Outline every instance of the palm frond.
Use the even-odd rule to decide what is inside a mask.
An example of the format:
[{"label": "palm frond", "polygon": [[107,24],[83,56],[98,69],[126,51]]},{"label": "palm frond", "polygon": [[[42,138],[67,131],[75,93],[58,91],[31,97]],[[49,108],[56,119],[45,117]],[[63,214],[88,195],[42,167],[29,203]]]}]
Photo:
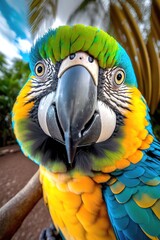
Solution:
[{"label": "palm frond", "polygon": [[[71,15],[68,21],[68,24],[81,23],[97,26],[107,31],[116,38],[127,51],[132,61],[138,81],[139,88],[146,99],[148,104],[151,109],[151,113],[154,113],[160,100],[160,27],[159,29],[160,21],[159,15],[160,11],[160,0],[150,0],[146,1],[130,0],[113,0],[115,1],[107,0],[83,0]],[[50,27],[56,17],[58,0],[27,0],[29,4],[29,22],[31,27],[32,35],[35,36],[40,30],[44,24],[46,28]]]},{"label": "palm frond", "polygon": [[38,33],[42,30],[43,26],[47,28],[51,27],[55,19],[57,10],[58,0],[27,0],[28,5],[29,17],[28,15],[29,24],[31,27],[31,32],[33,37],[35,37],[37,33]]},{"label": "palm frond", "polygon": [[100,27],[107,31],[116,38],[127,51],[132,61],[134,67],[138,82],[139,88],[142,93],[146,99],[149,106],[153,115],[160,101],[160,51],[159,47],[160,39],[160,27],[159,29],[160,22],[159,18],[160,8],[160,0],[149,1],[127,0],[116,0],[112,1],[108,0],[90,0],[86,0],[81,3],[70,17],[68,23],[71,24],[79,22],[84,23],[88,25],[95,25]]},{"label": "palm frond", "polygon": [[[141,18],[144,14],[144,10],[146,6],[141,5],[141,8],[138,1],[128,0],[125,2],[122,0],[118,0],[118,4],[115,3],[111,4],[110,9],[111,24],[112,30],[116,38],[122,45],[127,51],[131,58],[134,67],[138,82],[139,88],[146,99],[149,106],[153,115],[160,101],[160,52],[158,48],[160,39],[160,32],[159,25],[160,23],[158,15],[158,7],[160,7],[160,1],[158,0],[149,3],[153,3],[147,6],[147,11],[150,11],[146,20]],[[131,7],[134,8],[131,11]]]},{"label": "palm frond", "polygon": [[[93,0],[83,0],[80,5],[78,5],[74,12],[71,14],[69,18],[67,23],[73,25],[71,24],[78,23],[82,23],[86,25],[89,25],[101,27],[102,29],[106,29],[106,28],[109,24],[109,14],[106,14],[106,10],[104,7],[102,2],[101,1]],[[109,4],[108,5],[109,7]]]}]

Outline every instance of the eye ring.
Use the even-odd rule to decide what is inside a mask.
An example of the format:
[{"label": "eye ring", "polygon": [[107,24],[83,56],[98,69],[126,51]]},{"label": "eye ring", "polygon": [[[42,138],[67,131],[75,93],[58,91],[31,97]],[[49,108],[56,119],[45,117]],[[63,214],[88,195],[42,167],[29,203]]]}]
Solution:
[{"label": "eye ring", "polygon": [[45,71],[45,67],[44,63],[40,62],[38,62],[35,67],[35,72],[38,77],[42,77],[44,75]]},{"label": "eye ring", "polygon": [[124,70],[120,69],[118,69],[115,74],[114,79],[115,83],[118,85],[120,85],[124,82],[125,78],[125,74]]}]

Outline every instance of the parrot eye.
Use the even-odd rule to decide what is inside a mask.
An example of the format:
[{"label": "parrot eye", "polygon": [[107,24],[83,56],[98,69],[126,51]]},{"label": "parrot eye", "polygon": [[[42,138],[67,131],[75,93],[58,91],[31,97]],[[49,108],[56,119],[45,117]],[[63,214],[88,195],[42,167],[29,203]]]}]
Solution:
[{"label": "parrot eye", "polygon": [[115,74],[114,76],[114,80],[117,85],[121,85],[124,81],[125,77],[125,73],[122,69],[118,69]]},{"label": "parrot eye", "polygon": [[42,77],[44,75],[45,71],[45,65],[42,63],[40,62],[36,64],[35,68],[35,72],[38,77]]}]

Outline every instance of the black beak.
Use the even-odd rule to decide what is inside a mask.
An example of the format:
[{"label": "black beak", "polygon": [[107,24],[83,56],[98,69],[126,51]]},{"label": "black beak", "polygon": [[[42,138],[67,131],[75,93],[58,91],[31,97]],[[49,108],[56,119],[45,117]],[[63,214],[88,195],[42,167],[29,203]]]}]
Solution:
[{"label": "black beak", "polygon": [[[55,101],[58,120],[60,125],[63,132],[64,141],[66,148],[68,159],[69,164],[72,164],[73,160],[75,156],[77,146],[80,146],[90,144],[96,141],[99,135],[100,131],[100,125],[99,116],[96,111],[97,97],[97,88],[91,75],[87,69],[82,66],[79,65],[68,68],[58,80],[58,84]],[[92,131],[89,130],[92,129]]]}]

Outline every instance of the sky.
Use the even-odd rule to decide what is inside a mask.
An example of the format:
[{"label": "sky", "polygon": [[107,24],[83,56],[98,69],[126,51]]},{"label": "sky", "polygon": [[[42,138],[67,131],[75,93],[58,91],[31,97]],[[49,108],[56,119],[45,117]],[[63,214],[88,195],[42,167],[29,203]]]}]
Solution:
[{"label": "sky", "polygon": [[[25,0],[19,0],[21,1],[13,0],[1,0],[0,3],[0,52],[2,52],[7,58],[8,63],[12,62],[13,58],[17,58],[22,59],[27,62],[28,62],[29,58],[29,52],[33,42],[27,21],[27,4]],[[69,6],[72,6],[73,11],[77,4],[77,1],[71,0],[69,0],[70,5],[66,4],[65,0],[59,0],[59,2],[56,21],[54,22],[53,27],[57,27],[57,26],[65,24],[67,19],[71,12],[71,7]],[[79,3],[82,0],[78,0]]]},{"label": "sky", "polygon": [[25,0],[18,1],[16,0],[4,0],[0,1],[0,52],[1,52],[6,55],[8,62],[12,61],[13,58],[19,58],[25,60],[23,61],[28,61],[28,53],[30,50],[32,43],[31,36],[29,31],[29,27],[27,26],[27,22],[26,5]]}]

